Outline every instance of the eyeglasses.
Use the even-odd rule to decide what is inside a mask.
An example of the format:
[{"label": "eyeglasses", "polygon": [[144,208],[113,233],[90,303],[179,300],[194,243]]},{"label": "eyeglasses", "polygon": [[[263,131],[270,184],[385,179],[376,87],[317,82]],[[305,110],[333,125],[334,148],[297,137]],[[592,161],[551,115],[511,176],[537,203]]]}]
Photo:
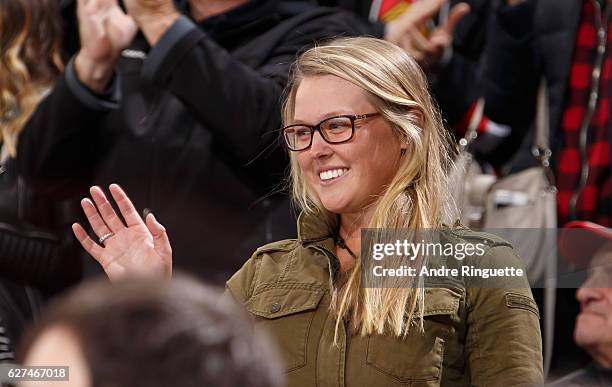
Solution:
[{"label": "eyeglasses", "polygon": [[352,139],[355,131],[355,121],[381,115],[378,112],[359,115],[344,115],[328,118],[315,125],[296,124],[285,127],[282,130],[283,137],[288,148],[292,151],[300,151],[308,149],[312,144],[314,132],[318,131],[326,142],[332,144],[337,144],[346,142]]}]

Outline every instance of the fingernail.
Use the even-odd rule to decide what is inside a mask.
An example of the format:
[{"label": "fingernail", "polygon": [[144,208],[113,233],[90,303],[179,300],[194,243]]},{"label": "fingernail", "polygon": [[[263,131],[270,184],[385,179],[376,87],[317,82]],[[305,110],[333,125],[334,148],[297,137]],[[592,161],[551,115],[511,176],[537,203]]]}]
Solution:
[{"label": "fingernail", "polygon": [[143,219],[145,219],[146,221],[147,216],[153,212],[148,208],[145,208],[143,211]]}]

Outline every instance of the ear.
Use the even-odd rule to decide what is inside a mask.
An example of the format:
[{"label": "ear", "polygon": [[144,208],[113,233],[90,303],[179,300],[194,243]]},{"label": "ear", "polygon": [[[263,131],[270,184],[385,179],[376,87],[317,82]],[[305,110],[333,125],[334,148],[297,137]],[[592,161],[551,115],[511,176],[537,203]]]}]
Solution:
[{"label": "ear", "polygon": [[408,150],[409,146],[409,141],[408,137],[405,133],[401,133],[399,137],[400,145],[400,147],[402,154],[406,152]]}]

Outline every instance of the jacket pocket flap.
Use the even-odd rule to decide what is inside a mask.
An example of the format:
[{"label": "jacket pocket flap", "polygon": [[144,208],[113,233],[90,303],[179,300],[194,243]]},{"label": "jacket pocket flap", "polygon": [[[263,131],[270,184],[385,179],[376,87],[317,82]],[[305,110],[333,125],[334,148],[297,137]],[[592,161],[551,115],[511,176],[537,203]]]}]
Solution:
[{"label": "jacket pocket flap", "polygon": [[425,291],[425,303],[423,316],[444,315],[452,315],[458,313],[460,300],[462,296],[462,293],[454,289],[444,288],[427,288]]},{"label": "jacket pocket flap", "polygon": [[324,293],[323,288],[315,288],[308,286],[301,286],[294,284],[279,285],[262,290],[253,295],[245,304],[246,309],[251,313],[257,316],[272,319],[288,315],[316,309]]}]

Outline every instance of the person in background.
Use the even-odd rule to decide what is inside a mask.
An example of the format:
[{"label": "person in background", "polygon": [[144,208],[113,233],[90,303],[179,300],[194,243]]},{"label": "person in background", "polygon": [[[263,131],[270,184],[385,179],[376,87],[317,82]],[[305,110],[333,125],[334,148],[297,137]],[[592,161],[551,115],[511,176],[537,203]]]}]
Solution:
[{"label": "person in background", "polygon": [[584,266],[584,262],[588,262],[587,278],[575,294],[576,298],[580,304],[580,311],[576,318],[574,333],[574,341],[589,354],[592,362],[585,367],[571,373],[548,385],[552,387],[602,387],[612,385],[612,230],[591,222],[583,221],[572,221],[567,224],[562,232],[560,252],[564,257],[575,264]]},{"label": "person in background", "polygon": [[[384,39],[399,45],[416,58],[419,63],[425,70],[431,85],[432,93],[449,127],[457,138],[463,138],[476,109],[478,99],[482,97],[481,77],[482,73],[482,55],[486,42],[486,32],[495,2],[490,0],[323,0],[318,3],[327,6],[339,6],[369,20],[379,29],[384,30]],[[515,154],[520,142],[517,135],[507,126],[495,122],[483,115],[477,127],[477,137],[472,149],[479,161],[501,168],[510,169],[513,165],[505,165]],[[459,95],[456,90],[463,90]]]},{"label": "person in background", "polygon": [[[18,164],[20,172],[30,182],[43,190],[76,203],[93,183],[104,186],[113,181],[119,182],[129,190],[140,207],[151,209],[173,230],[178,267],[201,278],[222,284],[243,262],[243,258],[258,244],[295,234],[294,223],[286,197],[270,194],[281,181],[286,160],[274,134],[279,125],[280,97],[289,75],[289,66],[299,50],[319,40],[343,34],[358,35],[367,27],[351,16],[301,1],[283,2],[276,0],[230,0],[211,3],[206,0],[173,1],[169,0],[126,0],[122,9],[117,0],[79,0],[77,6],[81,46],[53,91],[31,118],[21,135]],[[209,238],[206,244],[200,244],[203,234]],[[86,265],[87,274],[98,269]]]},{"label": "person in background", "polygon": [[[131,279],[113,284],[101,279],[86,283],[59,299],[46,310],[40,321],[25,337],[20,364],[27,366],[69,366],[69,381],[46,382],[45,386],[65,386],[86,387],[101,386],[132,387],[136,386],[159,387],[177,386],[188,387],[214,386],[225,387],[241,386],[248,387],[281,387],[282,381],[278,357],[267,337],[255,332],[252,321],[231,299],[223,297],[219,290],[202,284],[186,276],[176,275],[171,282],[154,279]],[[39,382],[25,383],[21,387],[38,386]]]},{"label": "person in background", "polygon": [[[503,0],[496,5],[488,30],[483,78],[483,86],[486,103],[485,113],[490,119],[515,129],[524,128],[518,137],[524,140],[525,167],[534,166],[549,155],[557,192],[557,221],[560,226],[572,220],[591,221],[606,227],[612,227],[612,146],[609,96],[612,89],[612,52],[610,44],[612,40],[612,4],[606,0],[559,1],[553,0]],[[567,319],[567,315],[576,315],[579,307],[575,300],[575,289],[557,290],[557,310],[555,324],[555,346],[550,372],[565,371],[589,357],[569,339],[574,330],[573,321]],[[551,155],[531,149],[537,95],[542,79],[546,83]]]},{"label": "person in background", "polygon": [[591,221],[607,227],[612,226],[612,180],[610,172],[612,167],[610,130],[612,126],[608,101],[612,83],[612,53],[610,49],[612,18],[612,6],[608,0],[590,0],[561,2],[552,0],[503,0],[496,9],[487,44],[487,61],[484,75],[487,116],[498,122],[519,127],[528,126],[534,119],[537,93],[541,78],[547,82],[552,162],[558,191],[558,222],[561,226],[571,220]]},{"label": "person in background", "polygon": [[[425,75],[411,56],[393,44],[373,38],[347,38],[334,40],[304,52],[296,63],[284,106],[282,135],[290,154],[293,198],[302,211],[298,221],[298,238],[280,241],[260,247],[227,284],[227,291],[255,317],[258,328],[270,331],[280,348],[289,387],[321,384],[355,386],[394,386],[425,383],[430,386],[507,385],[539,385],[543,382],[541,343],[537,309],[525,276],[518,277],[507,287],[501,279],[492,287],[478,286],[469,279],[443,278],[448,287],[413,285],[378,287],[366,286],[368,252],[361,249],[363,228],[402,230],[441,229],[444,240],[477,241],[486,246],[481,257],[466,258],[465,264],[521,267],[521,262],[509,243],[492,235],[442,224],[451,212],[446,175],[450,164],[446,132],[428,91]],[[166,230],[151,213],[142,220],[126,193],[117,185],[110,185],[110,191],[122,215],[121,220],[99,186],[92,189],[92,199],[82,199],[83,210],[96,233],[110,233],[102,246],[92,240],[81,225],[73,224],[74,235],[103,268],[112,281],[139,274],[165,278],[171,277],[173,254]],[[401,262],[419,269],[420,259]],[[461,261],[450,255],[448,265]]]},{"label": "person in background", "polygon": [[15,345],[27,324],[38,315],[44,299],[75,283],[81,276],[81,266],[77,247],[69,233],[67,220],[73,219],[79,208],[49,196],[27,183],[17,170],[19,136],[41,102],[53,87],[64,68],[61,45],[62,39],[62,28],[56,0],[0,0],[0,362],[11,361],[15,358]]}]

